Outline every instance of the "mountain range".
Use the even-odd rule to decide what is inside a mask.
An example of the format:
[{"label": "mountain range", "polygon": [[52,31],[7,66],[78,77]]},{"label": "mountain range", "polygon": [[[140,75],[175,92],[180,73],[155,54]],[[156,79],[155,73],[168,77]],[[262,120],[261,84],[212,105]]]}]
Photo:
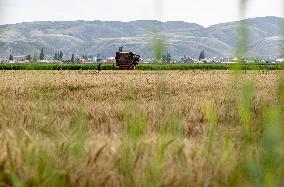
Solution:
[{"label": "mountain range", "polygon": [[248,38],[246,55],[251,56],[279,56],[284,50],[284,35],[281,30],[281,26],[284,22],[284,18],[276,17],[259,17],[233,22],[223,23],[210,26],[206,28],[195,23],[190,23],[179,21],[173,21],[163,22],[152,20],[141,20],[128,22],[110,21],[63,21],[27,22],[15,24],[4,25],[0,25],[0,57],[6,57],[11,54],[15,56],[38,53],[43,47],[47,54],[52,55],[57,51],[62,51],[67,57],[73,53],[78,54],[100,54],[107,57],[113,56],[120,46],[124,46],[125,50],[134,52],[141,55],[143,59],[153,57],[153,47],[157,38],[162,38],[167,50],[173,57],[177,58],[185,56],[198,57],[201,50],[205,50],[206,57],[225,57],[234,56],[239,38],[238,31],[242,22],[246,26],[248,33]]}]

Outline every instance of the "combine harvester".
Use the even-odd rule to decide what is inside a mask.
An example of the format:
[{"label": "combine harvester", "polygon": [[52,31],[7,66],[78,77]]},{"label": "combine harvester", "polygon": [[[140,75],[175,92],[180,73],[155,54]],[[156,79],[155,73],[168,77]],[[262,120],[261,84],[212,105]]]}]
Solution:
[{"label": "combine harvester", "polygon": [[116,69],[123,70],[134,70],[136,66],[137,65],[138,65],[140,58],[140,56],[135,54],[136,53],[128,52],[123,52],[123,47],[120,47],[119,50],[119,52],[116,52],[116,58],[115,56],[116,64]]}]

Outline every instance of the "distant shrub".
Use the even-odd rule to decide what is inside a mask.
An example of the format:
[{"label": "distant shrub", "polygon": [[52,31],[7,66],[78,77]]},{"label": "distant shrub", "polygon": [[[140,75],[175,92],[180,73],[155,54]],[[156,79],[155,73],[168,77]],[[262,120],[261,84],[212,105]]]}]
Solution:
[{"label": "distant shrub", "polygon": [[[237,64],[141,64],[136,67],[136,70],[149,71],[175,70],[230,70],[234,69],[247,70],[282,70],[284,69],[282,64],[241,64],[243,65]],[[46,64],[33,63],[29,64],[0,64],[0,70],[98,70],[100,64]],[[113,64],[101,64],[101,70],[113,70]]]},{"label": "distant shrub", "polygon": [[136,67],[136,69],[141,70],[229,70],[233,69],[248,70],[281,70],[283,69],[283,65],[277,64],[244,64],[240,65],[230,64],[142,64]]},{"label": "distant shrub", "polygon": [[[0,64],[0,70],[98,70],[98,64],[40,64],[37,63],[33,64]],[[104,64],[102,65],[101,66],[101,70],[111,70],[113,69],[113,65],[111,64]]]}]

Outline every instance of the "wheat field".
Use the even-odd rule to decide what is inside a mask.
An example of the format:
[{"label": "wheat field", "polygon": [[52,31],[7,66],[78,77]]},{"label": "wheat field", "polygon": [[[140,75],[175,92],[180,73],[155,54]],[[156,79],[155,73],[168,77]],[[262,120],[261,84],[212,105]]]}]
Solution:
[{"label": "wheat field", "polygon": [[0,71],[0,186],[168,186],[280,186],[284,184],[284,131],[283,126],[284,97],[280,71],[245,71],[239,72],[223,71],[73,71]]}]

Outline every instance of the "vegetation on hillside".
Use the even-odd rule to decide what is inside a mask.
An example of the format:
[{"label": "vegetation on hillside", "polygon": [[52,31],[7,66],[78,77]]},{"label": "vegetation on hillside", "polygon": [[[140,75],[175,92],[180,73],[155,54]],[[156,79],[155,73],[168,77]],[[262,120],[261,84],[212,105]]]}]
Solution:
[{"label": "vegetation on hillside", "polygon": [[[149,33],[154,30],[162,30],[167,36],[167,44],[170,48],[169,51],[174,59],[185,55],[198,58],[201,49],[205,49],[207,58],[217,56],[224,57],[233,55],[235,48],[236,31],[239,26],[239,22],[219,24],[205,28],[197,24],[171,21],[164,23],[157,21],[137,21],[120,23],[114,22],[92,21],[94,22],[82,21],[72,21],[70,22],[38,22],[9,25],[0,26],[0,56],[7,57],[12,51],[14,56],[23,55],[37,52],[42,48],[46,49],[45,53],[49,55],[53,56],[56,51],[60,51],[71,56],[72,53],[79,54],[84,51],[89,54],[95,55],[99,53],[106,57],[112,56],[115,49],[122,45],[127,45],[127,50],[132,51],[144,57],[150,57],[154,54],[148,41],[153,37]],[[278,56],[283,47],[283,36],[280,25],[284,18],[270,17],[264,17],[245,20],[245,22],[250,31],[249,49],[247,55],[266,56]]]}]

